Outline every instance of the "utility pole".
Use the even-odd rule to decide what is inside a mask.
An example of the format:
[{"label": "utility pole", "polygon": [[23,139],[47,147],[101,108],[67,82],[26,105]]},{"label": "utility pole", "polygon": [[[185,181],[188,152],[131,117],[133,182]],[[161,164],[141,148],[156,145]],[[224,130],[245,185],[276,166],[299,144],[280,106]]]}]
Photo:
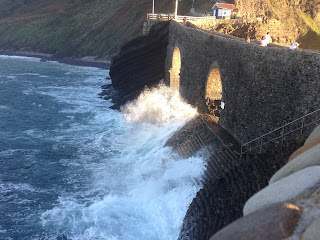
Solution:
[{"label": "utility pole", "polygon": [[154,14],[154,9],[155,5],[154,7],[154,1],[156,0],[153,0],[153,1],[152,14]]},{"label": "utility pole", "polygon": [[178,0],[176,0],[175,14],[175,19],[177,22],[177,16],[178,4]]}]

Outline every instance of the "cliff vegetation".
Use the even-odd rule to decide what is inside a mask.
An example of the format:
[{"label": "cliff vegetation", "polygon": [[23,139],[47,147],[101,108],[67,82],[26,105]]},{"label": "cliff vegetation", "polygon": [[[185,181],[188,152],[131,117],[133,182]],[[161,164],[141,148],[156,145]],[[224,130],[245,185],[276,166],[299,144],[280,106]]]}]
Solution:
[{"label": "cliff vegetation", "polygon": [[[0,49],[14,51],[30,51],[54,54],[58,57],[70,57],[97,56],[100,58],[108,58],[118,52],[119,48],[127,41],[141,34],[143,23],[148,12],[151,12],[152,6],[152,0],[38,0],[0,0]],[[156,12],[173,12],[174,6],[174,1],[170,0],[165,0],[161,1],[156,1]],[[179,8],[179,14],[184,14],[190,10],[191,2],[188,4],[181,2]]]},{"label": "cliff vegetation", "polygon": [[[236,16],[239,19],[244,19],[244,21],[225,21],[224,23],[218,22],[214,24],[206,22],[207,23],[193,23],[208,30],[212,30],[243,38],[248,34],[252,40],[260,40],[267,32],[271,33],[273,43],[274,43],[286,46],[290,46],[292,42],[297,41],[301,42],[301,48],[316,50],[320,50],[320,0],[238,0],[234,0]],[[203,9],[195,4],[196,11],[198,12],[203,11]],[[210,2],[211,1],[203,0],[202,1]]]}]

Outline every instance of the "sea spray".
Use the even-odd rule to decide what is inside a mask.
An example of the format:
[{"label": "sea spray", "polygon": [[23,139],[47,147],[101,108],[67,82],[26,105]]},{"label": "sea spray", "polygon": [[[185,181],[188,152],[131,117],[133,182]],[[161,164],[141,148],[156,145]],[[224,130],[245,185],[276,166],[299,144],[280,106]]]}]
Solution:
[{"label": "sea spray", "polygon": [[189,120],[197,115],[197,110],[190,105],[185,102],[181,97],[178,91],[170,88],[162,84],[161,84],[156,87],[151,89],[147,88],[143,91],[137,99],[124,105],[121,109],[125,117],[128,122],[139,122],[160,123],[164,123],[180,121]]}]

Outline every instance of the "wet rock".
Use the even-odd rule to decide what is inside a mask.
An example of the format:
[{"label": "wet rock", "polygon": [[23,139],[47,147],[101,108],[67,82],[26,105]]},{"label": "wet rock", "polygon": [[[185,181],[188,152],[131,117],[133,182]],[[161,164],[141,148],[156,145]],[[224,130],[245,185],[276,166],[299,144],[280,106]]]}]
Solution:
[{"label": "wet rock", "polygon": [[146,87],[151,88],[159,84],[161,80],[165,78],[165,60],[167,52],[169,26],[169,22],[160,22],[160,23],[153,25],[148,35],[141,36],[133,39],[125,44],[121,49],[119,54],[112,59],[112,63],[109,74],[112,79],[112,86],[118,91],[113,97],[113,102],[115,105],[111,108],[119,109],[121,105],[136,98]]},{"label": "wet rock", "polygon": [[102,85],[101,88],[104,89],[108,89],[112,87],[112,84],[104,84],[106,85]]},{"label": "wet rock", "polygon": [[221,230],[209,239],[212,240],[245,240],[249,239],[254,240],[254,239],[258,240],[267,239],[265,240],[274,239],[283,239],[290,236],[293,232],[301,216],[302,209],[295,205],[288,203],[278,203],[259,210],[253,213],[239,219]]},{"label": "wet rock", "polygon": [[108,100],[112,98],[117,92],[112,86],[112,84],[107,84],[100,87],[103,89],[99,94],[98,94],[100,98],[105,99],[103,100]]}]

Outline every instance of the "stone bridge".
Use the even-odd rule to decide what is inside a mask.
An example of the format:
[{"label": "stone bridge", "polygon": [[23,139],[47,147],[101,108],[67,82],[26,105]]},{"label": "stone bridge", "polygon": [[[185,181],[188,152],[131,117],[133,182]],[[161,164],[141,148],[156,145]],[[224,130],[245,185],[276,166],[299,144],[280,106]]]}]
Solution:
[{"label": "stone bridge", "polygon": [[[229,147],[223,141],[230,142],[229,133],[241,144],[316,109],[320,108],[319,92],[320,88],[320,57],[319,53],[303,50],[291,50],[280,46],[261,47],[255,44],[245,42],[241,39],[216,33],[203,31],[188,23],[188,27],[172,21],[157,24],[152,27],[149,34],[132,40],[125,45],[117,56],[113,58],[110,74],[113,86],[118,92],[113,98],[114,108],[118,108],[124,103],[137,97],[145,86],[152,87],[158,84],[163,79],[167,85],[178,90],[185,100],[198,108],[199,113],[203,113],[202,118],[196,118],[181,129],[166,143],[183,156],[190,156],[204,147],[212,154],[207,160],[207,167],[203,177],[202,188],[190,205],[183,222],[179,239],[187,239],[206,240],[221,228],[242,216],[242,209],[246,201],[256,192],[268,184],[270,178],[286,161],[294,149],[288,149],[277,152],[268,152],[258,155],[247,154],[241,158]],[[207,98],[224,102],[224,108],[208,112]],[[210,122],[203,117],[215,115],[218,125],[210,126]],[[220,115],[214,112],[219,110]],[[217,128],[214,132],[209,130]]]},{"label": "stone bridge", "polygon": [[304,115],[309,112],[320,108],[320,54],[314,52],[302,50],[290,50],[284,47],[261,47],[255,44],[245,42],[241,39],[185,27],[175,22],[171,22],[169,32],[165,70],[165,82],[171,86],[178,86],[181,95],[191,104],[197,107],[202,112],[206,112],[206,96],[219,97],[219,92],[225,105],[221,112],[219,124],[234,136],[238,141],[242,143]]},{"label": "stone bridge", "polygon": [[248,141],[288,122],[320,108],[320,53],[304,50],[290,50],[286,47],[275,46],[269,47],[261,47],[256,44],[248,43],[242,39],[217,33],[201,30],[188,23],[189,27],[184,26],[174,21],[157,24],[148,35],[133,40],[124,46],[120,54],[114,58],[110,73],[114,86],[120,93],[115,100],[120,104],[137,96],[142,90],[145,85],[153,86],[163,79],[167,85],[178,89],[183,98],[192,105],[197,107],[200,113],[208,112],[205,98],[221,99],[224,104],[218,123],[241,143]]}]

